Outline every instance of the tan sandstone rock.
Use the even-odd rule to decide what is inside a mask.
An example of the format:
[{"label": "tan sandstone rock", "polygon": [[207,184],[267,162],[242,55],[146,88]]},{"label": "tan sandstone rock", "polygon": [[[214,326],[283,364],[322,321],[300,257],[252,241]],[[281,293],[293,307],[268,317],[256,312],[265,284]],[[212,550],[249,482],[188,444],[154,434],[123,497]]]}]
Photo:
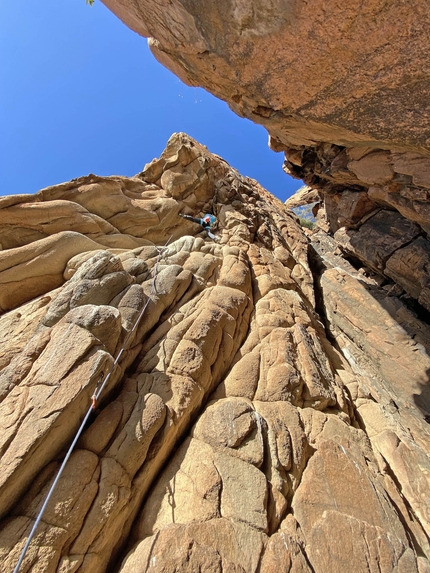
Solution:
[{"label": "tan sandstone rock", "polygon": [[[5,266],[0,278],[7,285],[10,277],[23,286],[39,276],[36,289],[9,290],[0,320],[0,335],[4,350],[0,373],[0,512],[0,560],[2,571],[11,573],[64,455],[86,413],[88,420],[30,545],[21,571],[71,573],[215,572],[296,573],[347,571],[425,572],[429,564],[428,431],[425,417],[430,403],[425,373],[430,370],[428,349],[429,329],[403,303],[343,259],[333,240],[320,232],[308,239],[286,206],[184,134],[173,134],[164,153],[133,179],[90,176],[46,189],[31,197],[7,198],[2,208],[31,216],[42,225],[47,212],[58,213],[45,237],[21,232],[31,219],[20,219],[16,242],[12,226],[8,231],[10,246],[0,253]],[[178,217],[178,212],[201,213],[212,211],[220,220],[215,242],[200,228]],[[45,280],[46,268],[28,260],[43,245],[55,271],[55,281]],[[389,240],[375,241],[374,252],[387,253],[388,261],[408,247],[398,233],[400,246],[393,254]],[[78,213],[76,230],[62,230],[61,214]],[[105,379],[106,386],[92,409],[93,396]],[[417,267],[416,276],[426,294],[423,273]]]}]

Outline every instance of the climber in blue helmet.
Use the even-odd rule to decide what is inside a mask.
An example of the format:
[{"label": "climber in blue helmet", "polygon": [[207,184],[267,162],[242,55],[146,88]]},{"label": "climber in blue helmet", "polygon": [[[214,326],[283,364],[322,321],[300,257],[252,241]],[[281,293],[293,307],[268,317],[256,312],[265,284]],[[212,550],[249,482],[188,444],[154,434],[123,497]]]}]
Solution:
[{"label": "climber in blue helmet", "polygon": [[214,215],[206,213],[202,218],[197,218],[186,215],[179,213],[179,217],[180,216],[185,219],[198,224],[201,225],[211,239],[218,241],[219,239],[211,232],[215,227],[217,223],[217,219]]}]

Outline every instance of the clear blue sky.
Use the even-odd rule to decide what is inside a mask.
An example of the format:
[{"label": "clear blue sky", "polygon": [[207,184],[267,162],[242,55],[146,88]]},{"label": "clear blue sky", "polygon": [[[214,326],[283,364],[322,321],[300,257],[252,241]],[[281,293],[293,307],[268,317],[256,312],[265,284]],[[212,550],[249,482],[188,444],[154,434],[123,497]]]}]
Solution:
[{"label": "clear blue sky", "polygon": [[156,61],[149,51],[146,40],[133,33],[98,1],[91,8],[82,0],[3,0],[0,7],[0,195],[35,192],[41,188],[91,173],[102,175],[135,175],[146,163],[159,156],[172,132],[184,131],[224,158],[243,174],[254,178],[283,201],[301,186],[301,182],[286,175],[281,169],[283,155],[270,151],[267,146],[267,133],[263,128],[236,116],[226,104],[199,88],[189,88]]}]

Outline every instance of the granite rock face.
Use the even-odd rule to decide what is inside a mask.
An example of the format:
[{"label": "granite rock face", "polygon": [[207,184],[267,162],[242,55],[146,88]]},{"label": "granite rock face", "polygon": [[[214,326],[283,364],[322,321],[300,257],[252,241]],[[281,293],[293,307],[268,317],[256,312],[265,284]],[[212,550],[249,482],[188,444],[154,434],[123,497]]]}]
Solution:
[{"label": "granite rock face", "polygon": [[[203,8],[201,3],[188,0],[103,0],[105,4],[131,28],[147,38],[156,58],[188,84],[201,86],[227,102],[235,113],[267,127],[271,149],[285,153],[284,169],[287,173],[302,180],[321,195],[320,226],[333,233],[342,228],[346,234],[347,252],[363,261],[367,234],[362,231],[360,240],[354,231],[372,214],[394,211],[418,226],[417,242],[398,251],[377,270],[383,277],[391,279],[429,310],[428,276],[430,267],[428,234],[430,230],[430,47],[430,13],[427,0],[414,0],[407,3],[376,0],[370,2],[327,0],[221,0]],[[384,239],[388,244],[394,239],[389,232]],[[393,235],[400,233],[405,224],[401,223]],[[372,257],[366,263],[372,269],[375,262]]]},{"label": "granite rock face", "polygon": [[[29,195],[0,198],[0,231],[1,339],[0,388],[1,453],[0,464],[0,561],[2,571],[11,573],[59,466],[102,381],[107,380],[32,541],[21,571],[70,573],[219,572],[368,572],[427,573],[430,569],[430,505],[429,415],[430,329],[400,299],[354,268],[340,255],[336,241],[321,231],[309,240],[289,210],[254,181],[244,177],[185,134],[174,134],[162,155],[133,178],[88,176]],[[219,221],[214,242],[201,227],[178,217],[179,212],[195,215],[213,212]]]}]

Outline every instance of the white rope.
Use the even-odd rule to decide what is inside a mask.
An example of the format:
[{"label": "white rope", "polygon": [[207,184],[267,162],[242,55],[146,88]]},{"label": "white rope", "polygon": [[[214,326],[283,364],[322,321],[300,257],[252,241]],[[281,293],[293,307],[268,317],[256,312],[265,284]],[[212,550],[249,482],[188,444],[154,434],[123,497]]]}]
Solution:
[{"label": "white rope", "polygon": [[151,300],[151,295],[155,294],[155,285],[158,272],[158,265],[164,250],[166,248],[172,237],[171,235],[163,247],[155,247],[158,251],[158,255],[154,269],[154,275],[150,294],[147,300],[133,326],[126,338],[118,354],[100,386],[99,390],[95,392],[92,398],[95,399],[89,408],[62,463],[54,481],[51,486],[31,530],[28,538],[13,573],[18,573],[34,535],[61,476],[78,440],[82,433],[90,415],[93,411],[95,402],[99,397],[104,389],[115,367],[118,363],[120,358]]}]

